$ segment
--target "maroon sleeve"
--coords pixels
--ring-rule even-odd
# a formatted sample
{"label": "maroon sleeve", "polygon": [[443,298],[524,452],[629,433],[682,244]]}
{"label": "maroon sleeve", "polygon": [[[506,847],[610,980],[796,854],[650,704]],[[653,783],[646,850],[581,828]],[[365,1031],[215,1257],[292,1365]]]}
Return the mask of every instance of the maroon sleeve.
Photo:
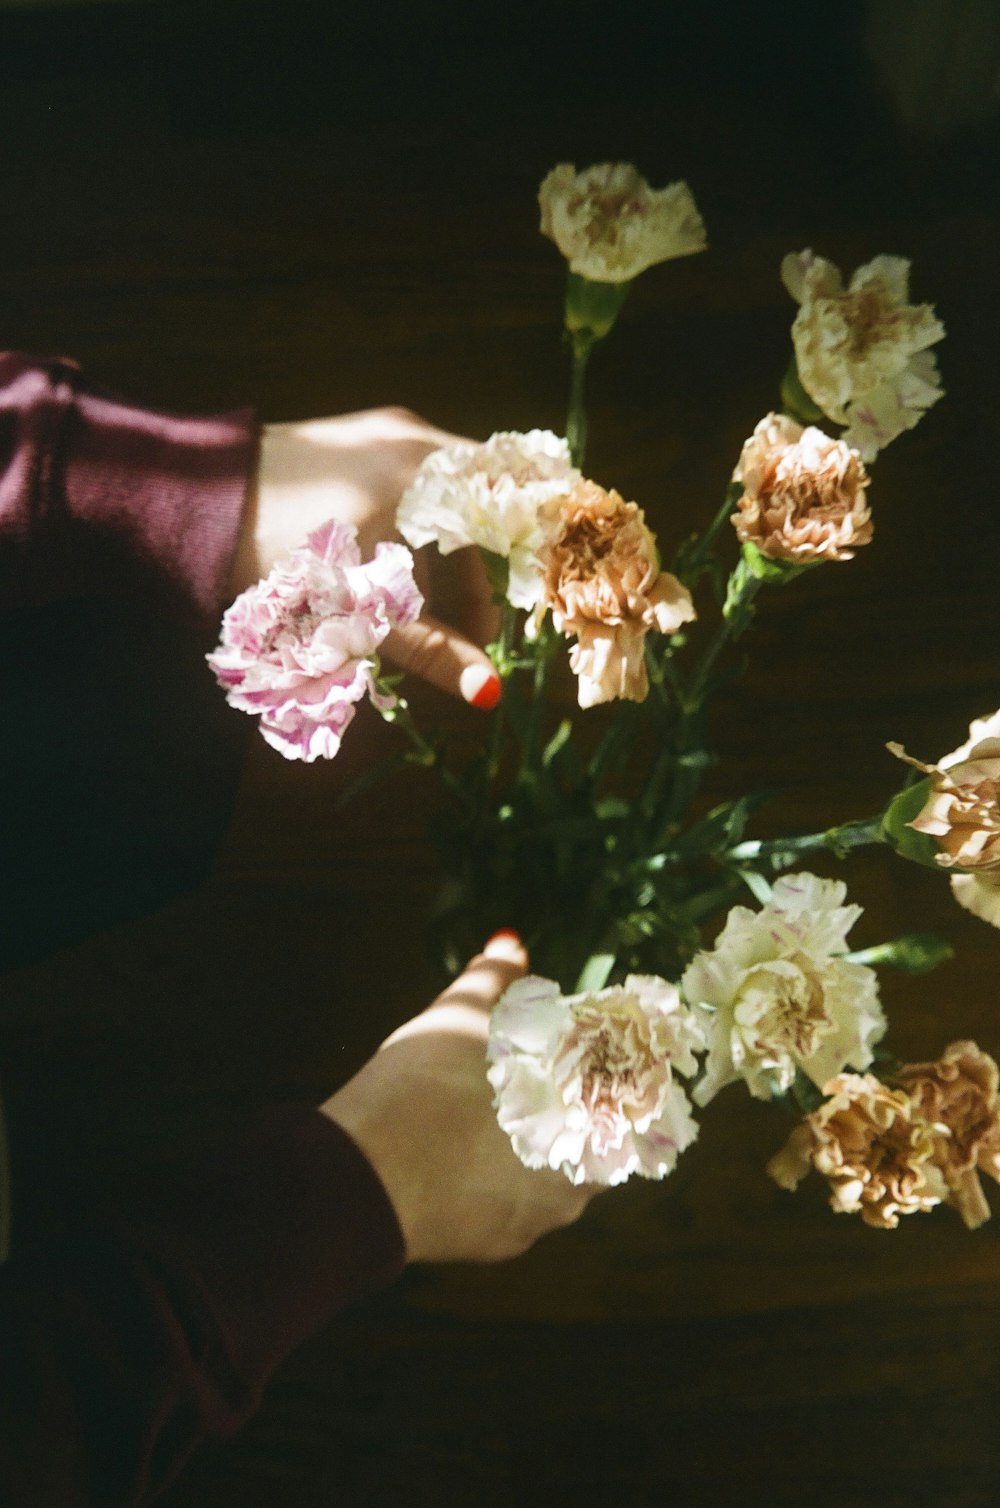
{"label": "maroon sleeve", "polygon": [[248,410],[208,417],[185,417],[144,410],[85,384],[78,367],[68,360],[41,361],[10,353],[0,355],[0,602],[12,608],[53,597],[84,593],[121,594],[136,588],[136,565],[155,577],[201,619],[217,616],[222,607],[256,443],[256,430]]}
{"label": "maroon sleeve", "polygon": [[349,1136],[317,1110],[277,1106],[247,1123],[195,1173],[164,1190],[144,1217],[109,1223],[58,1247],[20,1254],[0,1271],[0,1476],[4,1501],[21,1508],[109,1508],[146,1502],[171,1480],[198,1443],[232,1433],[255,1407],[267,1377],[292,1349],[344,1304],[398,1275],[404,1261],[403,1243],[394,1212],[380,1181]]}

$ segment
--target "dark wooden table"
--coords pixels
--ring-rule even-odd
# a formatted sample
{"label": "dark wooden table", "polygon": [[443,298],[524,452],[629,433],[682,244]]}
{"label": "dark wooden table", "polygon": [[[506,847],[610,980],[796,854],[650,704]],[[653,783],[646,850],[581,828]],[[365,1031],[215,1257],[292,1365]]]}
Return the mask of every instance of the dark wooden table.
{"label": "dark wooden table", "polygon": [[[459,433],[562,425],[565,370],[558,334],[563,266],[536,229],[535,188],[557,160],[634,159],[654,183],[687,177],[709,226],[710,251],[645,275],[593,371],[591,472],[645,505],[666,549],[713,512],[744,437],[775,400],[793,309],[777,278],[782,254],[809,245],[848,269],[884,250],[913,258],[913,297],[935,302],[949,332],[940,354],[948,398],[880,460],[871,492],[876,541],[850,566],[822,571],[765,600],[748,677],[724,696],[715,728],[725,762],[714,783],[780,787],[772,828],[809,830],[877,810],[899,780],[886,739],[933,759],[1000,703],[996,147],[995,116],[925,135],[895,106],[864,51],[870,12],[858,5],[711,7],[483,4],[233,8],[133,5],[0,16],[1,204],[0,287],[5,345],[75,354],[94,377],[153,405],[201,410],[253,401],[270,421],[402,401]],[[580,1224],[506,1267],[415,1270],[392,1292],[332,1324],[285,1367],[241,1438],[203,1454],[165,1500],[172,1508],[552,1504],[599,1496],[627,1504],[986,1508],[1000,1501],[1000,1222],[970,1236],[946,1210],[885,1235],[829,1213],[819,1186],[785,1196],[762,1173],[785,1128],[772,1112],[733,1090],[713,1106],[700,1140],[663,1185],[631,1186],[595,1203]],[[346,773],[388,735],[369,727],[365,752],[323,769],[287,765],[257,742],[216,872],[198,895],[19,977],[9,1010],[23,1032],[43,1028],[58,1136],[76,1127],[81,1167],[141,1170],[183,1125],[271,1097],[321,1098],[431,992],[420,922],[434,867],[420,837],[427,796],[417,779],[369,809],[332,810]],[[846,866],[852,896],[866,905],[859,944],[928,926],[955,942],[956,959],[926,979],[884,979],[899,1054],[926,1057],[967,1034],[1000,1055],[1000,935],[959,910],[933,876],[878,854]],[[470,738],[465,717],[425,693],[422,710]],[[944,33],[926,67],[951,67]],[[915,8],[899,46],[920,40]]]}

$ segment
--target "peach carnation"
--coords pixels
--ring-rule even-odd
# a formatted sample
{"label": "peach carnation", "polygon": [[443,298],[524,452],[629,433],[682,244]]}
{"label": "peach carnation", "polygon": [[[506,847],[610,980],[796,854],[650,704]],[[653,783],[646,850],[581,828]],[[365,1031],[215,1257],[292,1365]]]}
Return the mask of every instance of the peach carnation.
{"label": "peach carnation", "polygon": [[542,233],[556,243],[573,273],[594,282],[627,283],[651,265],[706,249],[705,227],[686,182],[677,182],[654,191],[631,163],[602,163],[577,173],[573,164],[562,163],[549,172],[539,190]]}
{"label": "peach carnation", "polygon": [[622,985],[563,997],[556,982],[533,976],[512,983],[494,1010],[490,1023],[488,1079],[494,1090],[499,1124],[510,1138],[516,1154],[527,1167],[560,1169],[572,1183],[620,1184],[634,1173],[659,1180],[672,1170],[679,1154],[698,1136],[688,1099],[676,1076],[697,1072],[695,1053],[704,1044],[699,1026],[672,984],[653,976],[629,976]]}
{"label": "peach carnation", "polygon": [[782,1187],[792,1191],[813,1167],[831,1183],[831,1206],[836,1212],[859,1213],[866,1224],[879,1228],[896,1228],[900,1215],[926,1211],[947,1199],[949,1190],[935,1159],[940,1136],[916,1110],[907,1092],[891,1089],[869,1074],[842,1073],[823,1086],[829,1098],[796,1127],[784,1148],[769,1161],[766,1172]]}
{"label": "peach carnation", "polygon": [[893,753],[932,778],[927,802],[910,826],[932,838],[938,847],[937,863],[945,868],[959,871],[950,879],[954,896],[964,907],[991,924],[1000,928],[1000,710],[991,716],[973,721],[966,742],[934,765],[926,765],[909,757],[898,743],[888,745]]}
{"label": "peach carnation", "polygon": [[815,427],[804,428],[789,417],[772,413],[762,420],[744,446],[733,478],[745,487],[732,520],[740,541],[753,543],[768,558],[802,564],[822,560],[850,560],[854,547],[870,542],[873,530],[864,494],[870,480],[858,454],[841,441],[832,439]]}
{"label": "peach carnation", "polygon": [[669,634],[696,616],[689,592],[674,576],[659,569],[655,540],[638,505],[583,479],[569,492],[544,507],[545,539],[537,555],[542,579],[541,608],[550,607],[557,630],[577,637],[569,661],[578,678],[579,703],[583,708],[615,699],[642,701],[649,691],[644,655],[645,635],[652,629]]}
{"label": "peach carnation", "polygon": [[934,355],[927,348],[939,341],[945,333],[931,306],[908,304],[909,261],[884,254],[857,269],[845,290],[839,269],[808,250],[784,257],[781,268],[782,282],[801,306],[791,329],[799,378],[806,392],[829,418],[848,427],[843,438],[868,462],[904,430],[914,427],[924,412],[942,396]]}
{"label": "peach carnation", "polygon": [[974,1230],[991,1216],[978,1175],[981,1170],[1000,1182],[1000,1075],[995,1061],[972,1041],[959,1041],[950,1045],[936,1062],[905,1065],[898,1075],[899,1084],[908,1094],[915,1109],[939,1133],[933,1157],[949,1189],[948,1201],[958,1209],[967,1227]]}

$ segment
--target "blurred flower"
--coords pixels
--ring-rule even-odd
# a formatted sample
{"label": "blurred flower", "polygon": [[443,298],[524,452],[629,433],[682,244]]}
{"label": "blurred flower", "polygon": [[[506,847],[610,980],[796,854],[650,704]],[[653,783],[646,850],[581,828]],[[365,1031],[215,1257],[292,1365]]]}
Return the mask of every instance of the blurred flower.
{"label": "blurred flower", "polygon": [[924,412],[942,396],[934,355],[926,349],[944,337],[944,328],[930,305],[908,304],[909,261],[894,256],[878,256],[855,272],[846,291],[838,268],[807,250],[784,258],[780,272],[786,288],[801,306],[791,329],[799,378],[806,392],[829,418],[848,427],[842,439],[868,461],[902,432],[915,426]]}
{"label": "blurred flower", "polygon": [[926,765],[908,756],[899,744],[888,745],[893,753],[931,778],[931,788],[924,806],[909,827],[932,838],[937,846],[936,860],[941,867],[963,871],[952,876],[952,891],[960,904],[994,926],[1000,927],[1000,711],[971,723],[967,741],[935,765]]}
{"label": "blurred flower", "polygon": [[380,543],[371,563],[361,564],[354,528],[332,520],[310,535],[306,544],[241,595],[224,614],[220,646],[206,658],[232,706],[259,716],[263,738],[287,758],[307,761],[335,755],[358,702],[367,694],[383,708],[393,703],[374,689],[378,648],[391,629],[417,619],[423,600],[413,580],[411,552],[399,543]]}
{"label": "blurred flower", "polygon": [[689,1004],[710,1009],[705,1075],[692,1094],[697,1104],[706,1105],[723,1086],[742,1076],[753,1096],[764,1099],[789,1090],[799,1068],[819,1087],[847,1065],[865,1069],[887,1024],[878,1000],[875,971],[837,956],[846,951],[846,933],[862,912],[860,906],[844,906],[845,884],[802,873],[778,878],[770,900],[757,914],[741,906],[733,907],[712,951],[698,953],[683,976],[682,989]]}
{"label": "blurred flower", "polygon": [[535,553],[543,538],[538,517],[541,504],[575,484],[581,474],[570,464],[567,442],[549,431],[533,430],[527,433],[499,432],[481,444],[461,441],[431,453],[423,462],[416,477],[401,499],[397,515],[397,528],[414,548],[434,541],[443,555],[472,544],[509,560],[508,599],[514,606],[529,609],[537,603],[540,585]]}
{"label": "blurred flower", "polygon": [[572,491],[546,504],[542,511],[546,534],[538,556],[542,579],[540,610],[550,607],[557,630],[577,638],[569,659],[578,680],[579,703],[583,708],[615,699],[642,701],[649,691],[644,654],[645,636],[651,629],[670,634],[695,616],[690,594],[675,577],[659,569],[655,540],[638,506],[588,480],[580,480]]}
{"label": "blurred flower", "polygon": [[972,1041],[959,1041],[950,1045],[936,1062],[904,1065],[897,1077],[902,1088],[908,1093],[916,1112],[938,1132],[933,1158],[948,1187],[948,1201],[959,1210],[968,1229],[976,1228],[990,1217],[977,1169],[1000,1181],[1000,1098],[997,1091],[1000,1078],[996,1062]]}
{"label": "blurred flower", "polygon": [[823,1091],[830,1096],[793,1131],[785,1147],[767,1164],[767,1172],[782,1188],[793,1190],[812,1167],[831,1183],[831,1205],[836,1212],[859,1213],[866,1224],[880,1228],[896,1228],[900,1216],[928,1210],[948,1198],[948,1187],[934,1159],[940,1136],[916,1110],[907,1092],[888,1088],[872,1075],[844,1073],[827,1082]]}
{"label": "blurred flower", "polygon": [[768,558],[802,564],[822,560],[852,559],[853,547],[870,542],[873,530],[864,494],[870,479],[856,452],[814,427],[804,428],[786,416],[770,414],[760,422],[744,445],[733,479],[745,487],[732,520],[740,541],[751,542]]}
{"label": "blurred flower", "polygon": [[563,162],[546,176],[539,190],[542,233],[554,241],[574,273],[594,282],[626,283],[656,263],[705,250],[705,228],[686,182],[676,182],[661,190],[653,190],[631,163],[602,163],[577,173],[574,166]]}
{"label": "blurred flower", "polygon": [[563,997],[555,981],[530,976],[511,985],[492,1014],[488,1052],[489,1080],[494,1089],[499,1122],[527,1167],[561,1169],[573,1183],[621,1184],[633,1173],[658,1180],[671,1171],[680,1152],[693,1142],[698,1132],[686,1094],[673,1076],[697,1071],[694,1053],[704,1045],[699,1026],[671,984],[652,976],[628,976],[623,985]]}

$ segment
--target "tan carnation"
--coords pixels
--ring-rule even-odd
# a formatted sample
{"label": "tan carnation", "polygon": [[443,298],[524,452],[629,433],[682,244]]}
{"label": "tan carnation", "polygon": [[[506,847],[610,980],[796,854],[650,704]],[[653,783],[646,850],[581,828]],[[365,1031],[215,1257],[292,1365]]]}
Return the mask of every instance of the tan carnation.
{"label": "tan carnation", "polygon": [[932,766],[909,757],[898,743],[889,745],[892,752],[931,778],[931,789],[924,807],[909,826],[933,839],[938,848],[937,861],[944,868],[960,871],[952,877],[952,890],[959,903],[994,926],[1000,927],[1000,710],[989,717],[973,721],[967,742]]}
{"label": "tan carnation", "polygon": [[870,479],[858,454],[841,441],[832,439],[815,427],[804,428],[789,417],[772,413],[762,420],[745,443],[733,478],[745,487],[732,520],[741,541],[753,543],[766,557],[801,564],[822,560],[850,560],[853,547],[870,542],[873,530],[864,494]]}
{"label": "tan carnation", "polygon": [[973,1229],[985,1222],[990,1215],[979,1177],[980,1170],[1000,1182],[1000,1075],[995,1061],[972,1041],[959,1041],[950,1045],[936,1062],[905,1065],[898,1075],[899,1084],[909,1095],[917,1113],[938,1132],[934,1159],[950,1191],[949,1200],[958,1210],[968,1228]]}
{"label": "tan carnation", "polygon": [[829,1097],[794,1130],[785,1147],[767,1165],[768,1174],[784,1188],[793,1190],[812,1167],[831,1183],[831,1205],[836,1212],[859,1213],[866,1224],[879,1228],[896,1228],[899,1216],[928,1210],[949,1197],[948,1187],[935,1160],[940,1134],[919,1114],[907,1092],[890,1089],[870,1074],[841,1073],[823,1087]]}
{"label": "tan carnation", "polygon": [[644,700],[649,690],[644,657],[644,638],[651,628],[667,634],[696,617],[689,592],[675,577],[659,569],[655,541],[637,505],[584,479],[567,494],[545,505],[546,540],[538,555],[543,585],[542,603],[551,610],[557,630],[577,637],[569,659],[578,680],[579,703],[583,708],[615,699]]}

